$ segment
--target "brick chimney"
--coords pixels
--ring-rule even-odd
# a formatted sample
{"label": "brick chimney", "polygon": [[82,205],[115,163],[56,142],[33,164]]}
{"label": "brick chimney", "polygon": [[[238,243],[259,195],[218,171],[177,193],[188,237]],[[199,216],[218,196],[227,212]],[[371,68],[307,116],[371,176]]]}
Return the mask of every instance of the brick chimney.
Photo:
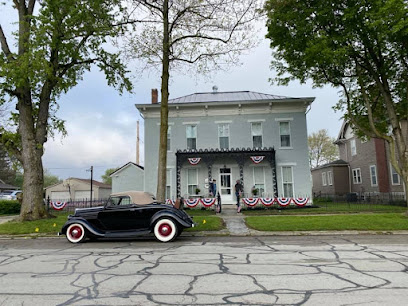
{"label": "brick chimney", "polygon": [[156,89],[152,89],[151,94],[152,98],[152,102],[150,103],[154,104],[157,104],[158,102],[158,90]]}

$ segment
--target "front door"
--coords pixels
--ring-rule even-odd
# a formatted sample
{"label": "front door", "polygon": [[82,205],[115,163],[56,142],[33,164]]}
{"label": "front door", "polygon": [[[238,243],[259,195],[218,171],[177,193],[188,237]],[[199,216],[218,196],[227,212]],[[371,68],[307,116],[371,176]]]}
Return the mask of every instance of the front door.
{"label": "front door", "polygon": [[232,203],[233,199],[233,193],[231,181],[231,169],[229,168],[221,168],[220,171],[220,187],[219,187],[221,198],[222,203]]}

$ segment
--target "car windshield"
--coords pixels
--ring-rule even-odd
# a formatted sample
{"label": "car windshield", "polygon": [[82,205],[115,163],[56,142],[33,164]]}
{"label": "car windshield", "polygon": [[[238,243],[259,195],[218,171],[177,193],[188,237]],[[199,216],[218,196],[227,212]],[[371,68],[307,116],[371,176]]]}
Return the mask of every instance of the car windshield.
{"label": "car windshield", "polygon": [[131,197],[123,196],[117,197],[110,197],[107,204],[108,206],[112,206],[127,205],[132,204],[130,198]]}

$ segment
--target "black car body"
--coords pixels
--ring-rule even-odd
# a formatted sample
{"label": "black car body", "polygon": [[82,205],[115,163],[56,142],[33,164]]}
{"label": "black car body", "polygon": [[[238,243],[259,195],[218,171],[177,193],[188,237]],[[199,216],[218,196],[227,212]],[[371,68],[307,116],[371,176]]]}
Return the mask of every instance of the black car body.
{"label": "black car body", "polygon": [[170,204],[163,204],[157,203],[151,195],[144,192],[131,191],[113,194],[104,206],[89,208],[77,208],[74,215],[70,215],[67,221],[59,234],[64,234],[71,243],[78,243],[83,241],[87,238],[129,238],[147,234],[153,233],[158,240],[164,242],[168,242],[173,240],[180,235],[184,228],[194,227],[194,224],[190,216],[183,210]]}

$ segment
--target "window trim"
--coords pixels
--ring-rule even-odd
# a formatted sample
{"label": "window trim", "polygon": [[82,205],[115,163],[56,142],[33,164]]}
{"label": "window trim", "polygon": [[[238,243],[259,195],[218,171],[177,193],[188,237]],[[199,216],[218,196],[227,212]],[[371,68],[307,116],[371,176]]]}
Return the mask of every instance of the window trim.
{"label": "window trim", "polygon": [[[394,186],[400,186],[401,184],[401,178],[400,176],[395,170],[390,161],[389,165],[390,163],[390,169],[391,185]],[[398,183],[394,183],[393,178],[393,169],[397,175],[398,179]]]}
{"label": "window trim", "polygon": [[168,126],[167,137],[167,152],[172,152],[171,149],[171,143],[172,145],[171,136],[171,125]]}
{"label": "window trim", "polygon": [[333,186],[333,173],[330,169],[330,171],[327,171],[327,182],[329,186]]}
{"label": "window trim", "polygon": [[[353,170],[352,168],[352,173],[353,183],[354,185],[358,185],[362,184],[362,182],[361,169],[359,168],[354,168]],[[357,182],[355,179],[354,173],[355,171],[357,172],[358,170],[360,182]],[[357,174],[356,177],[357,179]]]}
{"label": "window trim", "polygon": [[[369,166],[370,172],[370,176],[371,186],[373,187],[377,187],[378,185],[378,181],[377,166],[375,165],[371,165]],[[376,182],[374,185],[373,181],[372,168],[374,168],[375,174],[375,178]]]}
{"label": "window trim", "polygon": [[[220,125],[228,125],[228,147],[225,149],[229,149],[230,147],[230,124],[228,123],[220,123],[216,126],[218,127],[218,144],[220,149],[222,149],[221,146],[221,142],[220,138],[221,138],[220,134],[220,130],[219,129]],[[225,137],[224,135],[223,137]]]}
{"label": "window trim", "polygon": [[284,189],[283,172],[283,168],[288,167],[286,168],[291,168],[291,175],[292,181],[291,179],[292,189],[292,197],[296,196],[295,195],[295,186],[293,172],[293,166],[282,166],[281,169],[281,178],[282,188],[282,192],[284,197],[288,197],[284,194],[285,189]]}
{"label": "window trim", "polygon": [[322,186],[327,186],[327,176],[326,172],[322,172]]}
{"label": "window trim", "polygon": [[[190,150],[197,150],[197,146],[198,132],[198,125],[196,124],[189,124],[187,125],[186,126],[186,148]],[[187,131],[188,127],[191,127],[194,126],[196,127],[196,133],[195,138],[188,138],[187,135]],[[197,140],[195,142],[195,148],[193,149],[189,148],[188,145],[188,139],[193,139]]]}
{"label": "window trim", "polygon": [[[283,121],[279,121],[279,139],[280,149],[291,149],[293,148],[291,132],[291,125],[289,120]],[[286,123],[288,124],[289,134],[282,135],[285,136],[289,135],[289,146],[282,146],[282,142],[281,125],[282,123]]]}
{"label": "window trim", "polygon": [[[263,126],[262,121],[258,120],[256,121],[252,121],[250,122],[251,126],[251,133],[252,147],[255,148],[262,148],[264,144],[263,143]],[[261,128],[261,135],[254,135],[253,132],[253,124],[255,123],[260,124]],[[261,146],[259,147],[255,147],[254,144],[254,139],[253,137],[256,136],[260,136],[261,138]]]}
{"label": "window trim", "polygon": [[[263,184],[264,188],[263,189],[265,193],[266,191],[265,174],[265,167],[263,166],[254,166],[253,169],[253,186],[257,185],[256,184],[255,177],[255,170],[256,168],[260,168],[262,169],[263,177]],[[258,194],[258,196],[261,196],[261,194]]]}
{"label": "window trim", "polygon": [[350,148],[351,156],[356,156],[357,154],[356,139],[354,138],[350,140]]}
{"label": "window trim", "polygon": [[[192,194],[189,193],[189,185],[190,187],[189,180],[189,170],[195,170],[196,172],[196,182],[195,187],[196,185],[198,189],[198,172],[199,172],[197,168],[188,167],[187,169],[186,167],[187,175],[187,182],[186,180],[187,186],[187,194],[190,195],[194,195],[195,193],[195,192]],[[193,186],[194,186],[194,184],[190,185]]]}

